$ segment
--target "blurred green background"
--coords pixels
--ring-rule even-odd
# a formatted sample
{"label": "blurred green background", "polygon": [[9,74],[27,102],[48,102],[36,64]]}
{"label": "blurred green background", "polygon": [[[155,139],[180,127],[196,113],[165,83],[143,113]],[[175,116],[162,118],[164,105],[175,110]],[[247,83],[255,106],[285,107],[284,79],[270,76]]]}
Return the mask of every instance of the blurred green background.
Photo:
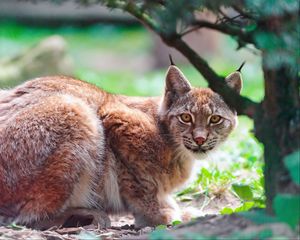
{"label": "blurred green background", "polygon": [[[65,49],[63,55],[67,57],[71,75],[78,78],[96,85],[110,92],[127,95],[150,96],[160,95],[164,87],[164,78],[168,63],[168,52],[174,53],[174,60],[194,86],[203,87],[208,86],[200,74],[177,53],[165,47],[165,51],[160,51],[161,43],[149,31],[139,24],[122,24],[100,23],[78,26],[64,24],[57,26],[37,26],[9,20],[1,20],[0,25],[0,87],[11,87],[27,79],[26,77],[9,82],[3,79],[13,72],[13,75],[20,72],[18,68],[23,55],[27,55],[43,40],[54,35],[62,37]],[[225,213],[246,210],[252,207],[264,207],[262,148],[252,134],[253,123],[247,117],[240,117],[240,124],[229,139],[217,153],[213,154],[206,160],[198,163],[193,178],[184,190],[177,193],[178,199],[188,205],[195,205],[201,210],[201,214],[218,212]],[[203,53],[208,60],[210,65],[221,75],[226,75],[233,71],[246,59],[246,64],[243,70],[244,85],[242,93],[255,101],[263,99],[262,72],[258,71],[261,61],[259,55],[253,53],[251,49],[236,50],[237,46],[231,38],[220,35],[212,35],[216,43],[210,50]],[[203,44],[200,40],[204,33],[200,33],[195,40],[187,39],[195,42],[195,46]],[[39,57],[34,61],[41,62],[44,58]],[[44,66],[46,72],[49,66]],[[155,64],[159,61],[163,63]],[[219,198],[221,202],[216,202]]]}
{"label": "blurred green background", "polygon": [[[63,26],[57,28],[28,26],[19,23],[8,21],[0,22],[0,58],[6,58],[13,57],[28,48],[33,46],[42,40],[53,35],[59,35],[63,37],[67,44],[67,52],[71,56],[74,66],[74,76],[81,79],[92,83],[111,92],[129,95],[140,95],[149,96],[161,94],[164,83],[164,76],[167,66],[149,70],[150,67],[145,66],[145,71],[140,72],[140,69],[126,69],[126,63],[136,57],[151,55],[154,43],[152,34],[147,30],[141,26],[130,26],[106,24],[97,24],[90,26],[83,27]],[[242,94],[247,96],[254,100],[261,100],[263,96],[262,79],[262,72],[258,71],[260,58],[252,55],[251,51],[243,50],[239,52],[235,52],[235,42],[228,37],[221,36],[220,47],[223,52],[212,52],[209,57],[209,63],[221,75],[226,75],[235,70],[241,62],[248,58],[250,58],[243,70],[243,75],[244,85]],[[114,55],[119,56],[124,61],[120,70],[95,69],[94,61],[105,62],[106,55]],[[194,86],[207,86],[201,75],[190,65],[186,63],[178,63],[179,66]],[[112,62],[109,64],[113,65],[116,63]],[[164,58],[168,58],[167,54]]]}

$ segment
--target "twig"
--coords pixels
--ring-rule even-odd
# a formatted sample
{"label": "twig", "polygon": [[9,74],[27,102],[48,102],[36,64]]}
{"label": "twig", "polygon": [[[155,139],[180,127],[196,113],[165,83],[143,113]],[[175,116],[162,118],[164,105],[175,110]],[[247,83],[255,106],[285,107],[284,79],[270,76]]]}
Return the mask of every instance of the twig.
{"label": "twig", "polygon": [[225,34],[238,37],[240,40],[246,43],[252,43],[254,42],[251,36],[242,30],[240,28],[231,26],[225,23],[220,23],[218,24],[214,23],[204,20],[197,20],[192,23],[193,27],[182,33],[179,35],[183,36],[196,30],[202,28],[206,28],[214,30],[216,30]]}
{"label": "twig", "polygon": [[250,19],[255,19],[255,17],[249,13],[246,12],[242,10],[242,8],[236,5],[234,5],[233,8],[234,10],[244,17]]}
{"label": "twig", "polygon": [[230,17],[226,14],[220,9],[218,10],[223,17],[219,19],[218,18],[218,22],[225,23],[229,22],[233,24],[240,25],[240,22],[234,21],[236,19],[245,17],[243,15],[239,14],[233,17]]}

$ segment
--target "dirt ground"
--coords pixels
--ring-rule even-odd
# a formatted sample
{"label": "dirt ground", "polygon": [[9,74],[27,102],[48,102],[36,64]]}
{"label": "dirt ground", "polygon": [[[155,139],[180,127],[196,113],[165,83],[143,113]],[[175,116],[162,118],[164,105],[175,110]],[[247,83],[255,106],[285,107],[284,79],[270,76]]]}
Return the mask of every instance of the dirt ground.
{"label": "dirt ground", "polygon": [[[220,215],[219,211],[225,207],[230,207],[234,208],[239,206],[240,202],[235,196],[227,192],[220,196],[208,197],[202,196],[192,201],[180,203],[182,209],[194,214],[195,219],[191,222],[175,226],[167,226],[164,233],[157,231],[153,233],[155,229],[151,227],[146,227],[138,230],[134,228],[134,219],[132,215],[116,216],[111,216],[111,228],[101,229],[100,226],[90,225],[79,227],[61,228],[53,227],[47,230],[43,231],[34,230],[19,226],[12,225],[7,227],[0,227],[0,240],[84,240],[127,239],[149,239],[149,235],[153,240],[166,239],[172,239],[176,240],[183,239],[206,239],[198,236],[217,236],[226,239],[233,239],[233,235],[237,237],[234,239],[261,239],[254,234],[258,233],[267,236],[271,234],[274,238],[279,240],[286,239],[299,239],[296,235],[287,225],[279,223],[270,223],[256,224],[239,215],[234,214],[230,215]],[[158,234],[168,234],[166,236]]]}
{"label": "dirt ground", "polygon": [[[287,225],[279,223],[265,224],[255,224],[249,220],[235,214],[231,215],[210,215],[199,218],[192,222],[174,227],[168,227],[163,234],[167,234],[167,236],[163,235],[156,235],[152,233],[151,239],[163,239],[163,237],[169,237],[164,239],[195,239],[199,238],[199,233],[202,236],[215,236],[222,237],[222,239],[233,239],[232,236],[236,236],[236,239],[248,239],[256,233],[266,236],[276,236],[272,239],[300,239],[296,235]],[[0,240],[7,240],[74,240],[83,239],[81,240],[112,239],[149,239],[149,235],[155,229],[148,227],[139,230],[135,230],[133,224],[133,218],[130,216],[124,216],[112,218],[112,223],[113,227],[105,229],[101,229],[94,225],[84,226],[85,227],[62,228],[60,229],[54,228],[44,231],[37,231],[17,226],[5,227],[0,227]],[[250,239],[260,239],[257,234],[256,236]]]}

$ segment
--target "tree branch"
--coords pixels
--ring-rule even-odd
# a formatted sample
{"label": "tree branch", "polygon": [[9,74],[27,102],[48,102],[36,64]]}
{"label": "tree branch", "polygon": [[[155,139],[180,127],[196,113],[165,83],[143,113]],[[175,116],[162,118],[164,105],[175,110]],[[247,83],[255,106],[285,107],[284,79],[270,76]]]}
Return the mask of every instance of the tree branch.
{"label": "tree branch", "polygon": [[245,12],[242,8],[242,7],[237,5],[233,5],[233,6],[232,8],[241,15],[245,17],[246,18],[251,19],[255,19],[255,17],[248,12]]}
{"label": "tree branch", "polygon": [[225,34],[238,37],[238,38],[244,42],[249,43],[254,43],[254,42],[250,34],[248,34],[240,29],[240,28],[230,26],[230,25],[224,23],[220,23],[218,24],[203,20],[197,20],[192,23],[192,24],[194,27],[181,34],[182,36],[195,30],[202,28],[207,28],[221,32]]}
{"label": "tree branch", "polygon": [[244,18],[244,16],[240,14],[237,15],[233,17],[230,17],[220,9],[218,10],[219,12],[223,17],[221,18],[217,17],[219,18],[217,20],[216,23],[228,23],[233,24],[240,25],[240,21],[235,20],[238,19]]}
{"label": "tree branch", "polygon": [[180,52],[189,60],[208,82],[210,88],[221,95],[224,99],[226,103],[236,109],[237,113],[240,115],[246,115],[251,118],[253,118],[257,107],[260,105],[247,98],[240,95],[233,90],[225,84],[224,78],[216,74],[203,58],[202,58],[181,39],[179,38],[174,40],[162,39],[166,44],[176,49]]}
{"label": "tree branch", "polygon": [[[158,25],[147,15],[139,9],[136,5],[129,1],[124,2],[120,1],[122,5],[118,7],[128,12],[134,16],[156,33],[160,36],[165,43],[170,46],[173,47],[183,54],[195,67],[203,76],[209,83],[209,87],[213,90],[217,92],[222,96],[229,106],[235,108],[238,114],[247,115],[253,119],[256,108],[260,105],[247,98],[240,95],[230,88],[225,82],[224,78],[216,74],[203,58],[202,58],[181,39],[181,35],[176,33],[172,35],[163,33]],[[211,26],[215,24],[206,22],[207,26]],[[228,30],[223,30],[224,28],[221,29],[224,31],[230,31]]]}

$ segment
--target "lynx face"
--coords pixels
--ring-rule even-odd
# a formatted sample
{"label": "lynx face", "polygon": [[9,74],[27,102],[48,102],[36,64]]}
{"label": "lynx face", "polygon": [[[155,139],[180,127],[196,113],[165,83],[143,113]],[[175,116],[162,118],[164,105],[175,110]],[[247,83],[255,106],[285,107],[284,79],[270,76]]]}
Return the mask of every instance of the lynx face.
{"label": "lynx face", "polygon": [[[187,80],[177,67],[171,65],[166,78],[166,86],[165,95],[161,107],[160,114],[168,126],[170,134],[173,138],[173,142],[181,149],[184,149],[193,154],[195,158],[201,158],[207,154],[208,152],[213,150],[225,140],[237,124],[237,117],[235,111],[228,107],[220,95],[207,88],[192,88]],[[241,89],[241,78],[226,78],[227,83],[238,91]],[[240,82],[233,83],[232,80]]]}
{"label": "lynx face", "polygon": [[176,143],[182,145],[191,152],[198,155],[198,159],[202,155],[212,150],[226,139],[230,132],[233,130],[236,125],[237,121],[235,113],[231,111],[218,94],[213,92],[208,89],[193,89],[185,95],[186,96],[178,100],[172,107],[168,115],[168,118],[170,122],[170,131],[174,134]]}

